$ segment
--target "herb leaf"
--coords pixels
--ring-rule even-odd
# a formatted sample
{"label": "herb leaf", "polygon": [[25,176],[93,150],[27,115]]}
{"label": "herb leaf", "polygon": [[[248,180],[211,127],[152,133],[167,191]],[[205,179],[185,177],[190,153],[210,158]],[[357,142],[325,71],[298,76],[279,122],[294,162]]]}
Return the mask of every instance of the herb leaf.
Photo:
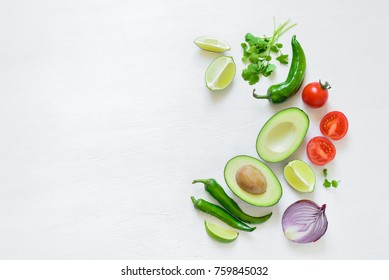
{"label": "herb leaf", "polygon": [[331,183],[334,188],[337,188],[338,187],[338,183],[341,181],[332,180]]}
{"label": "herb leaf", "polygon": [[262,72],[262,75],[266,77],[270,76],[272,73],[276,68],[277,67],[273,64],[267,64],[267,65]]}
{"label": "herb leaf", "polygon": [[334,180],[329,181],[327,178],[328,172],[328,170],[327,169],[323,169],[323,174],[325,178],[324,183],[323,181],[323,186],[327,188],[330,188],[331,186],[335,188],[337,188],[339,184],[340,181]]}
{"label": "herb leaf", "polygon": [[245,81],[249,81],[248,82],[251,86],[259,81],[259,76],[260,68],[258,64],[250,63],[247,68],[242,71],[242,76]]}
{"label": "herb leaf", "polygon": [[281,63],[284,64],[288,64],[288,56],[287,54],[283,54],[279,56],[275,59],[277,60]]}
{"label": "herb leaf", "polygon": [[331,187],[331,182],[326,179],[325,178],[323,185],[324,187],[329,188]]}
{"label": "herb leaf", "polygon": [[269,77],[276,68],[275,64],[269,63],[272,59],[272,53],[277,54],[276,60],[283,64],[288,64],[288,54],[282,54],[280,50],[283,46],[283,44],[278,42],[279,38],[290,29],[297,24],[291,24],[290,19],[278,26],[277,26],[274,20],[274,28],[273,35],[270,37],[265,36],[261,37],[257,37],[250,33],[245,34],[245,42],[241,44],[243,52],[242,61],[250,63],[242,72],[242,78],[251,85],[253,85],[259,81],[261,76]]}

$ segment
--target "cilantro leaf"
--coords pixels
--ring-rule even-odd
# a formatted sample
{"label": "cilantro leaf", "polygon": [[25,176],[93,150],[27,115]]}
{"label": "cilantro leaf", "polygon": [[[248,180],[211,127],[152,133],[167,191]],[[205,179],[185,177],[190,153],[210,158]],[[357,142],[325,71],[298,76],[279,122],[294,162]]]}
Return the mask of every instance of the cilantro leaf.
{"label": "cilantro leaf", "polygon": [[332,180],[331,183],[334,188],[337,188],[340,181]]}
{"label": "cilantro leaf", "polygon": [[282,54],[275,59],[277,60],[281,63],[284,64],[288,64],[288,55],[286,54]]}
{"label": "cilantro leaf", "polygon": [[331,187],[331,182],[326,179],[325,178],[323,185],[324,187],[329,188]]}
{"label": "cilantro leaf", "polygon": [[265,77],[267,77],[271,75],[272,73],[276,68],[277,67],[273,64],[267,64],[267,65],[264,69],[262,73]]}
{"label": "cilantro leaf", "polygon": [[323,169],[323,174],[325,178],[323,185],[324,187],[329,188],[332,186],[332,187],[337,188],[339,184],[340,181],[334,180],[329,181],[327,178],[328,172],[328,170],[327,169]]}
{"label": "cilantro leaf", "polygon": [[255,46],[252,46],[246,51],[250,54],[257,53],[257,50]]}
{"label": "cilantro leaf", "polygon": [[249,60],[251,63],[257,63],[259,60],[259,58],[258,54],[254,53],[250,55]]}
{"label": "cilantro leaf", "polygon": [[247,32],[244,38],[245,42],[241,44],[243,52],[242,61],[245,62],[249,62],[247,68],[242,71],[242,78],[251,85],[253,85],[259,81],[261,75],[267,77],[271,75],[276,68],[276,66],[271,63],[273,53],[279,54],[276,60],[283,64],[288,64],[288,54],[282,54],[280,50],[283,46],[283,44],[278,42],[278,40],[283,34],[296,25],[290,23],[290,19],[284,23],[278,26],[277,27],[274,21],[274,31],[272,37],[263,36],[259,37]]}
{"label": "cilantro leaf", "polygon": [[249,81],[248,82],[251,86],[259,81],[259,69],[258,64],[252,64],[249,64],[247,68],[242,71],[242,76],[245,81]]}
{"label": "cilantro leaf", "polygon": [[247,33],[245,36],[245,40],[250,46],[254,44],[255,44],[255,38],[251,33]]}
{"label": "cilantro leaf", "polygon": [[278,47],[276,45],[272,45],[270,49],[272,49],[270,50],[276,53],[280,52],[279,51]]}

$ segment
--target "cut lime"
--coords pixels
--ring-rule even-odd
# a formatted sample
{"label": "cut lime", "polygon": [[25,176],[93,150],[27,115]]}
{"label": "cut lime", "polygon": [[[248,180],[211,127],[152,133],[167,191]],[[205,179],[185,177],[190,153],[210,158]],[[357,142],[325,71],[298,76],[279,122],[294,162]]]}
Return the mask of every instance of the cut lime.
{"label": "cut lime", "polygon": [[209,51],[216,52],[221,53],[219,52],[224,52],[230,50],[231,48],[228,43],[222,40],[212,37],[203,36],[198,38],[193,42],[202,49]]}
{"label": "cut lime", "polygon": [[227,243],[229,243],[233,241],[238,237],[239,233],[235,231],[221,227],[220,226],[210,222],[206,221],[205,222],[205,227],[207,232],[209,236],[216,240],[220,242]]}
{"label": "cut lime", "polygon": [[308,164],[301,160],[293,160],[286,165],[284,169],[284,176],[286,180],[289,184],[291,186],[298,191],[303,192],[312,192],[314,189],[316,181],[315,175],[312,169]]}
{"label": "cut lime", "polygon": [[221,90],[227,87],[232,81],[235,75],[236,67],[233,58],[229,56],[221,56],[213,61],[208,67],[205,74],[206,86],[211,90]]}

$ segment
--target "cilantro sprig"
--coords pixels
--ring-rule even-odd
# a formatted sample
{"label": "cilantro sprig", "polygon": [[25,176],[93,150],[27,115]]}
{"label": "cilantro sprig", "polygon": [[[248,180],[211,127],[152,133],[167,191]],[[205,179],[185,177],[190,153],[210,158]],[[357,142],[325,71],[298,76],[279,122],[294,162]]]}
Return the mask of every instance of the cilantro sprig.
{"label": "cilantro sprig", "polygon": [[277,55],[276,60],[283,64],[288,64],[288,54],[283,54],[281,50],[284,44],[278,42],[279,38],[285,33],[297,24],[290,24],[290,18],[285,22],[277,27],[275,20],[274,21],[274,26],[273,35],[270,37],[265,36],[261,37],[257,37],[248,32],[245,36],[245,42],[241,44],[243,51],[242,61],[250,63],[242,72],[242,78],[251,85],[256,84],[259,80],[261,75],[267,77],[271,75],[276,68],[276,64],[270,63],[273,55]]}
{"label": "cilantro sprig", "polygon": [[335,188],[337,188],[340,181],[334,180],[329,181],[327,178],[328,172],[328,170],[327,169],[323,169],[323,174],[325,179],[323,185],[326,188],[330,188],[331,186]]}

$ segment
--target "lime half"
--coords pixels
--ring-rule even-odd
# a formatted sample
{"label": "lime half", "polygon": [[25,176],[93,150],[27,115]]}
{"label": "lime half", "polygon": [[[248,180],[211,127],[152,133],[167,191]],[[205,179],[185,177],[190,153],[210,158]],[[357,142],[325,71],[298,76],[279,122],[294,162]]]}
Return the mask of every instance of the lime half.
{"label": "lime half", "polygon": [[298,191],[303,192],[312,192],[314,189],[316,181],[315,175],[312,169],[308,164],[301,160],[293,160],[286,165],[284,169],[284,176],[289,185]]}
{"label": "lime half", "polygon": [[235,75],[236,67],[233,58],[229,56],[221,56],[213,61],[208,67],[205,74],[206,86],[211,90],[221,90],[227,87],[232,81]]}
{"label": "lime half", "polygon": [[198,37],[194,42],[196,45],[202,49],[209,51],[216,52],[221,53],[219,52],[224,52],[230,50],[231,48],[228,43],[222,40],[213,37],[201,36],[203,37]]}
{"label": "lime half", "polygon": [[205,227],[207,232],[209,236],[216,240],[220,242],[227,243],[229,243],[233,241],[238,237],[239,233],[235,231],[221,227],[220,226],[210,222],[206,221],[205,222]]}

